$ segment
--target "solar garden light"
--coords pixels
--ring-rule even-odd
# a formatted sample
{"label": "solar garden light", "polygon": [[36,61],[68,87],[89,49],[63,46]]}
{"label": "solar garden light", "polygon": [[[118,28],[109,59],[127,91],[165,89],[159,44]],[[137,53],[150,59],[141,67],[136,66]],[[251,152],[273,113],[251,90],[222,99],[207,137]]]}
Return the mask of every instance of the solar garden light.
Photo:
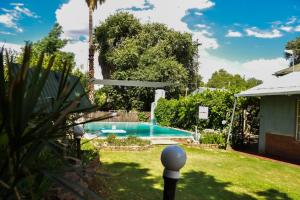
{"label": "solar garden light", "polygon": [[187,157],[185,152],[183,149],[176,145],[172,145],[167,147],[162,151],[161,156],[161,160],[162,164],[165,168],[163,173],[164,185],[163,200],[175,200],[175,194],[177,181],[179,180],[180,175],[179,170],[185,165]]}
{"label": "solar garden light", "polygon": [[73,127],[74,139],[75,137],[76,144],[77,154],[77,158],[80,159],[81,157],[81,141],[80,143],[82,136],[83,138],[84,132],[84,130],[82,126],[78,125],[77,125]]}

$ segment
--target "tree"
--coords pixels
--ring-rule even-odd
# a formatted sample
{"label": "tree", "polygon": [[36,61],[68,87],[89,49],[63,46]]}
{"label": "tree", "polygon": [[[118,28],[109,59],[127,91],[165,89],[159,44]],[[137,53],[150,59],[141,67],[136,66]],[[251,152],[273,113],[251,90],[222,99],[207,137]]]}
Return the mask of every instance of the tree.
{"label": "tree", "polygon": [[240,91],[243,90],[250,88],[262,83],[262,81],[254,78],[251,78],[247,80],[239,75],[237,74],[234,75],[229,73],[225,70],[224,69],[220,69],[220,70],[213,73],[211,77],[208,81],[206,85],[207,87],[216,88],[236,89]]}
{"label": "tree", "polygon": [[[75,56],[73,53],[69,52],[64,52],[60,50],[66,45],[68,41],[66,39],[62,39],[60,38],[62,33],[63,33],[62,27],[57,23],[56,23],[47,35],[43,38],[32,44],[32,50],[30,62],[30,66],[32,67],[36,66],[39,60],[39,57],[42,52],[44,53],[44,60],[43,67],[46,67],[51,57],[51,55],[55,54],[56,58],[54,63],[53,64],[52,70],[58,71],[62,71],[63,69],[64,63],[68,63],[70,66],[72,71],[76,65],[75,60]],[[21,64],[23,56],[24,52],[24,48],[22,53],[18,55],[17,56],[16,61]]]}
{"label": "tree", "polygon": [[36,42],[33,45],[36,51],[40,52],[44,52],[46,54],[52,54],[58,51],[66,45],[68,41],[65,39],[61,39],[60,37],[63,32],[62,27],[57,23],[55,23],[53,27],[50,31],[47,36]]}
{"label": "tree", "polygon": [[116,48],[119,45],[126,39],[132,38],[136,36],[141,29],[141,25],[139,21],[134,16],[127,13],[120,12],[116,14],[109,17],[95,29],[95,35],[98,48],[99,52],[99,56],[98,60],[101,67],[103,78],[106,79],[110,78],[115,66],[112,65],[107,59],[109,52]]}
{"label": "tree", "polygon": [[[288,50],[292,50],[294,53],[295,58],[294,59],[294,63],[295,65],[300,63],[300,37],[297,37],[296,39],[289,41],[286,45],[285,49]],[[294,55],[285,53],[285,57],[288,59],[292,57]],[[290,65],[294,64],[291,61]]]}
{"label": "tree", "polygon": [[100,5],[102,4],[106,1],[104,0],[86,0],[89,10],[89,88],[90,92],[89,93],[89,97],[92,103],[94,100],[94,96],[93,98],[94,93],[94,89],[93,85],[91,81],[94,77],[94,51],[93,34],[93,13],[96,8],[97,8],[98,2]]}
{"label": "tree", "polygon": [[[197,64],[194,57],[197,53],[197,44],[192,40],[192,36],[187,33],[181,33],[167,27],[166,25],[157,23],[141,24],[139,20],[129,13],[120,12],[109,17],[95,29],[95,35],[99,50],[99,63],[102,68],[103,77],[122,80],[158,81],[175,83],[171,86],[166,88],[167,92],[167,98],[176,98],[183,94],[187,85],[195,88],[195,84],[189,83],[201,82],[201,78],[197,73]],[[154,99],[154,88],[130,87],[105,87],[101,90],[106,93],[107,104],[102,108],[109,109],[124,109],[129,110],[133,109],[142,110],[149,110],[151,103]]]}

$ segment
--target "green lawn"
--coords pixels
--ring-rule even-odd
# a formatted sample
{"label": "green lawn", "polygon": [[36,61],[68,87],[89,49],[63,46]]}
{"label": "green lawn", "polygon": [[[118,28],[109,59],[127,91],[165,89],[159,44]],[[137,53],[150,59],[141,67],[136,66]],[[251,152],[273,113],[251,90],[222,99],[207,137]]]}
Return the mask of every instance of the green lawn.
{"label": "green lawn", "polygon": [[[277,200],[290,199],[300,199],[300,167],[287,164],[269,161],[233,152],[220,150],[206,150],[191,148],[185,148],[187,153],[187,162],[185,166],[181,171],[182,176],[177,187],[176,199],[181,200],[206,200],[210,199],[223,200],[229,200],[244,199],[248,200],[257,199]],[[101,152],[101,160],[103,164],[102,170],[110,175],[100,184],[104,184],[110,194],[105,199],[137,200],[140,199],[155,200],[162,199],[162,193],[163,181],[161,176],[163,168],[160,162],[160,153],[164,147],[155,147],[149,151],[141,152]]]}

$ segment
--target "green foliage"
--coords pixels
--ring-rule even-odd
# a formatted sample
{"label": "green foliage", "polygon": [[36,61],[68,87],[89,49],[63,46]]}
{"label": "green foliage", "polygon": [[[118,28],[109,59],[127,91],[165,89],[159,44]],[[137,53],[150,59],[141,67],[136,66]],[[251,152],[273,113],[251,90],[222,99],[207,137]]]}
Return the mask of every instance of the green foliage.
{"label": "green foliage", "polygon": [[116,139],[116,135],[115,134],[111,134],[107,137],[106,141],[110,144],[111,144],[115,143]]}
{"label": "green foliage", "polygon": [[[109,146],[145,146],[150,144],[150,141],[148,140],[144,140],[139,138],[135,136],[129,136],[126,138],[116,138],[118,137],[114,134],[109,134],[106,139],[100,139],[92,140],[96,143],[101,146],[105,144],[106,143],[108,143]],[[91,149],[89,144],[85,149]],[[93,146],[92,148],[94,148]]]}
{"label": "green foliage", "polygon": [[215,72],[214,72],[211,77],[208,81],[206,86],[208,87],[215,88],[237,89],[237,90],[241,91],[255,86],[262,83],[262,81],[254,78],[251,78],[247,80],[239,75],[237,74],[233,75],[229,73],[223,69],[220,70]]}
{"label": "green foliage", "polygon": [[225,146],[226,139],[224,134],[216,132],[212,132],[214,133],[205,133],[201,134],[200,143],[205,144],[217,144],[221,146]]}
{"label": "green foliage", "polygon": [[[36,42],[32,44],[32,50],[30,62],[30,67],[35,67],[38,63],[40,54],[43,52],[44,54],[43,67],[47,66],[50,60],[51,56],[55,54],[56,58],[53,64],[52,69],[52,70],[57,71],[63,71],[64,65],[66,62],[71,68],[71,72],[74,68],[76,63],[75,62],[75,56],[73,53],[60,51],[66,45],[68,41],[60,38],[62,33],[63,33],[62,27],[58,24],[56,23],[48,34],[47,36]],[[24,52],[19,55],[18,55],[16,60],[18,64],[22,62],[22,60]]]}
{"label": "green foliage", "polygon": [[[288,42],[285,47],[285,49],[289,50],[293,50],[295,55],[294,63],[295,65],[300,63],[300,37],[297,37],[296,39],[289,41]],[[287,53],[286,52],[285,57],[288,59],[292,57],[292,55]],[[292,62],[290,64],[292,67]]]}
{"label": "green foliage", "polygon": [[[126,13],[120,12],[107,18],[106,21],[99,25],[95,31],[96,40],[100,51],[99,60],[102,70],[104,78],[109,78],[121,80],[161,81],[175,83],[170,87],[166,88],[168,97],[176,98],[180,96],[187,86],[196,88],[194,84],[187,85],[190,83],[201,82],[201,78],[197,73],[197,64],[194,58],[197,53],[197,44],[192,41],[192,36],[187,33],[181,33],[168,28],[164,25],[159,23],[141,24],[133,15]],[[154,88],[108,87],[103,87],[102,92],[106,93],[107,102],[101,109],[106,109],[145,110],[149,110],[154,97]]]}
{"label": "green foliage", "polygon": [[87,73],[83,73],[82,71],[77,68],[72,70],[72,75],[73,75],[80,78],[80,81],[82,85],[85,89],[85,91],[88,91],[88,75]]}
{"label": "green foliage", "polygon": [[[79,197],[84,198],[75,189],[77,185],[66,180],[63,175],[66,168],[72,170],[64,156],[65,150],[65,143],[70,137],[69,127],[74,126],[74,122],[77,118],[70,114],[79,104],[83,94],[74,99],[69,98],[75,86],[79,80],[71,85],[68,80],[69,72],[67,64],[63,70],[56,97],[53,102],[45,102],[45,106],[39,106],[41,94],[46,82],[55,58],[56,57],[52,56],[46,69],[42,69],[44,55],[42,54],[36,67],[29,76],[29,66],[31,62],[31,44],[25,46],[21,65],[19,70],[14,72],[15,66],[7,55],[4,63],[3,49],[0,52],[0,159],[0,199],[42,199],[44,194],[53,182],[60,184],[67,188]],[[4,73],[6,67],[8,71],[8,79],[4,80]],[[94,199],[98,197],[93,194]],[[73,120],[68,120],[71,116]]]}
{"label": "green foliage", "polygon": [[96,10],[99,3],[100,5],[104,3],[106,1],[104,0],[86,0],[86,2],[89,8],[91,8],[94,12],[95,8]]}
{"label": "green foliage", "polygon": [[100,89],[98,90],[96,90],[95,93],[95,98],[94,100],[95,104],[101,107],[103,107],[103,106],[106,102],[107,97],[105,92],[104,92]]}
{"label": "green foliage", "polygon": [[143,112],[138,112],[138,117],[139,121],[144,122],[148,122],[150,118],[149,113],[147,116],[147,113]]}
{"label": "green foliage", "polygon": [[63,39],[60,39],[60,37],[63,32],[62,28],[57,22],[53,27],[51,31],[49,32],[47,36],[40,40],[35,43],[34,44],[34,48],[39,52],[43,52],[47,54],[52,54],[58,51],[62,48],[67,44],[67,40]]}
{"label": "green foliage", "polygon": [[[164,126],[169,126],[181,128],[188,130],[192,130],[196,124],[200,129],[209,128],[218,129],[223,128],[222,120],[229,120],[230,114],[233,107],[234,99],[234,92],[232,91],[221,90],[211,91],[207,90],[205,92],[184,98],[183,97],[178,100],[171,99],[173,100],[160,99],[157,106],[155,110],[155,116],[158,123]],[[205,106],[209,107],[209,120],[198,120],[198,106]]]}

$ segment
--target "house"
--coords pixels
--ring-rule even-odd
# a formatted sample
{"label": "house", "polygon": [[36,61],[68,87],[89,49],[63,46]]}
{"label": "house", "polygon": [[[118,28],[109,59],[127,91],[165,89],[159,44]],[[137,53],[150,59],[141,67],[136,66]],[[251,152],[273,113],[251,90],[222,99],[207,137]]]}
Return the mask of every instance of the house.
{"label": "house", "polygon": [[300,72],[293,72],[277,78],[275,76],[273,79],[255,87],[235,95],[237,97],[260,97],[261,100],[260,105],[260,120],[259,143],[259,152],[294,160],[300,161]]}

